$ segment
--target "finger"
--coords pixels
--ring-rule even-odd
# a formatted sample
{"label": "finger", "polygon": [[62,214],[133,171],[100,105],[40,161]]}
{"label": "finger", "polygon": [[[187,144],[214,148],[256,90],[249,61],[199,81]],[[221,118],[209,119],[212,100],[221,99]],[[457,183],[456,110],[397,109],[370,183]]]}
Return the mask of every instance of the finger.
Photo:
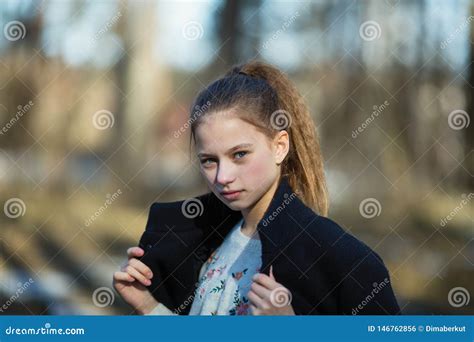
{"label": "finger", "polygon": [[250,290],[247,295],[248,298],[251,303],[252,304],[258,308],[263,308],[264,306],[264,300],[251,290]]}
{"label": "finger", "polygon": [[251,288],[252,292],[253,292],[261,298],[264,299],[269,299],[271,292],[272,291],[255,282],[253,282],[251,286]]}
{"label": "finger", "polygon": [[145,278],[151,279],[153,275],[151,269],[142,262],[137,259],[133,258],[129,260],[129,265],[130,265],[140,272]]}
{"label": "finger", "polygon": [[260,315],[260,311],[257,307],[252,304],[250,304],[251,311],[253,315]]}
{"label": "finger", "polygon": [[273,274],[273,265],[271,265],[270,270],[270,278],[275,281],[276,281],[276,280]]}
{"label": "finger", "polygon": [[148,286],[152,283],[151,282],[150,280],[145,278],[142,274],[133,267],[130,265],[129,265],[125,268],[125,272],[126,272],[137,280],[141,283],[146,286]]}
{"label": "finger", "polygon": [[118,272],[114,272],[113,279],[117,281],[134,282],[135,280],[135,278],[134,278],[127,273],[126,272],[116,271]]}
{"label": "finger", "polygon": [[276,281],[272,279],[267,275],[262,273],[257,273],[259,274],[255,274],[252,279],[253,281],[258,283],[264,287],[271,290],[281,285],[276,282]]}
{"label": "finger", "polygon": [[127,249],[127,254],[129,258],[135,257],[139,257],[143,255],[144,254],[144,250],[142,248],[138,247],[131,247]]}

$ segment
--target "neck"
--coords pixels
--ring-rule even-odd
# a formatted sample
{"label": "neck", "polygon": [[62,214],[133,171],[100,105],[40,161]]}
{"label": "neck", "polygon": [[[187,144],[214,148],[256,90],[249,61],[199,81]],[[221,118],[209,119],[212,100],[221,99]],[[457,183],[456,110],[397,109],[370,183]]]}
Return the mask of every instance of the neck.
{"label": "neck", "polygon": [[267,192],[252,206],[241,211],[244,221],[241,229],[246,235],[251,236],[256,232],[258,223],[262,218],[270,203],[278,187],[279,183],[279,179],[277,179]]}

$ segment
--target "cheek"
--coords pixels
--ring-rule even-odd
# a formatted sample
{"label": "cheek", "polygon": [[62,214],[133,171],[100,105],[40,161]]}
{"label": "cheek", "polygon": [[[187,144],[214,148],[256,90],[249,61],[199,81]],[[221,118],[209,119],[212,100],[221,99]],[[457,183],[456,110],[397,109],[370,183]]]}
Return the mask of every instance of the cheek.
{"label": "cheek", "polygon": [[262,156],[256,156],[251,163],[247,164],[245,168],[243,173],[246,175],[246,179],[250,179],[254,180],[257,184],[263,181],[269,177],[272,177],[274,173],[275,167],[271,158]]}

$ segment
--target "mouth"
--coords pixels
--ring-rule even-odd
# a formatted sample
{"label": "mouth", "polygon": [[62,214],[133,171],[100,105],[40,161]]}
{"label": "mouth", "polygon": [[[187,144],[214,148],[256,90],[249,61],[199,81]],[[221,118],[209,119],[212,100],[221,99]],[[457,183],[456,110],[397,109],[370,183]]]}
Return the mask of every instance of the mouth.
{"label": "mouth", "polygon": [[219,193],[225,198],[229,200],[233,200],[237,199],[240,195],[242,191],[240,190],[236,190],[238,191],[224,191]]}

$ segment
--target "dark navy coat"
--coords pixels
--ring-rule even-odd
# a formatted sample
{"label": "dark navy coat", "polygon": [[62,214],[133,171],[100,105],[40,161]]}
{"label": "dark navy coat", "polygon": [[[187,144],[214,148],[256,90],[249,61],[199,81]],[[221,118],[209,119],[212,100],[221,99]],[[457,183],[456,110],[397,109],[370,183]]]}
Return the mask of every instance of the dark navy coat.
{"label": "dark navy coat", "polygon": [[[303,315],[332,314],[370,314],[374,315],[399,314],[400,310],[392,288],[388,271],[379,255],[362,242],[350,234],[333,221],[317,214],[303,203],[289,186],[287,179],[283,177],[267,210],[257,227],[262,246],[262,272],[268,275],[271,264],[276,281],[290,290],[292,297],[291,304],[296,314]],[[191,200],[165,203],[154,203],[151,207],[145,231],[138,245],[146,251],[141,260],[153,270],[152,284],[149,288],[155,299],[179,314],[189,314],[201,267],[215,249],[220,245],[227,234],[242,217],[240,211],[232,211],[211,192]]]}

